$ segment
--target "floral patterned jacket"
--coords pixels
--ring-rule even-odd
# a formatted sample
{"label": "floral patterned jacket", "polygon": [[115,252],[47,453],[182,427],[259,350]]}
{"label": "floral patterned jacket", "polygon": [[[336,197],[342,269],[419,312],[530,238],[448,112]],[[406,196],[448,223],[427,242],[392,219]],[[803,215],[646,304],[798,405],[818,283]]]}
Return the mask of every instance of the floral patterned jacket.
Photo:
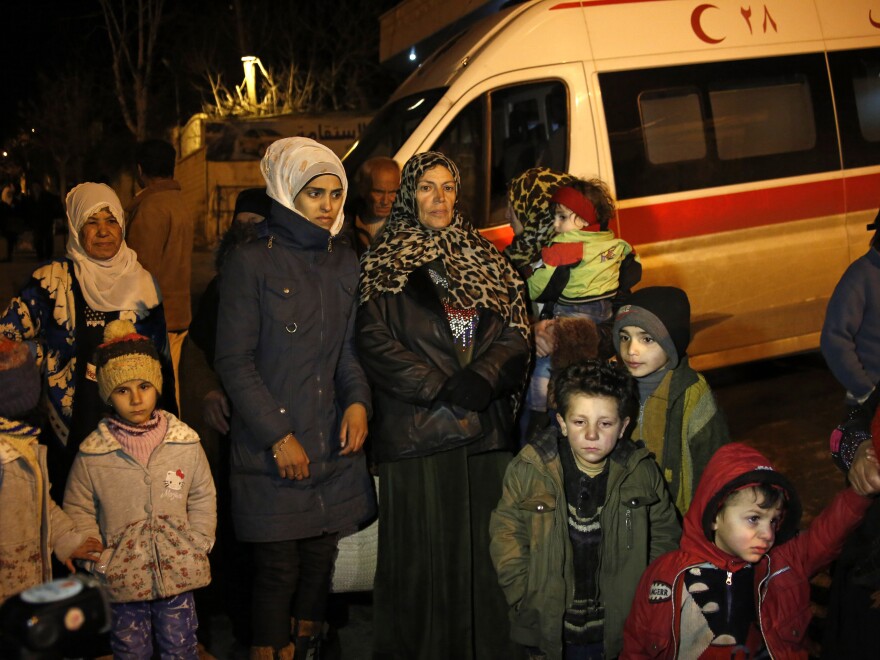
{"label": "floral patterned jacket", "polygon": [[166,435],[145,466],[126,453],[108,429],[106,420],[82,443],[69,477],[63,506],[81,531],[101,538],[107,548],[92,569],[107,589],[113,602],[142,601],[168,597],[207,585],[211,581],[207,554],[213,545],[216,525],[216,492],[206,456],[196,433],[171,413],[159,411],[169,419]]}
{"label": "floral patterned jacket", "polygon": [[[37,444],[37,429],[25,424],[0,417],[0,605],[9,597],[52,578],[50,552],[53,548],[59,560],[64,562],[86,538],[74,529],[74,523],[49,496],[49,480],[46,468],[46,447]],[[35,447],[39,475],[35,474],[34,466],[24,458],[15,441],[16,437],[25,442],[31,441]]]}
{"label": "floral patterned jacket", "polygon": [[[77,324],[86,320],[77,320],[76,309],[83,306],[84,302],[79,285],[73,274],[73,263],[67,258],[49,262],[37,268],[18,296],[13,298],[0,318],[0,333],[15,341],[36,340],[37,360],[47,380],[49,424],[44,433],[51,430],[51,435],[63,445],[67,445],[75,391],[77,386],[76,349]],[[139,318],[135,311],[125,310],[108,315],[107,322],[119,318],[131,320],[139,333],[151,339],[163,360],[163,378],[166,383],[174,383],[173,377],[169,380],[170,359],[168,355],[164,309],[161,304]]]}

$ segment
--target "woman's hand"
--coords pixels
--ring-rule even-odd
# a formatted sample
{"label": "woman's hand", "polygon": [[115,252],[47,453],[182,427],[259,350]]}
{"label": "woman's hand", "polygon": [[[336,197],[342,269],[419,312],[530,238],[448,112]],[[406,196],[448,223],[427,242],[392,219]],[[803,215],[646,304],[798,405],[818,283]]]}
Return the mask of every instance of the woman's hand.
{"label": "woman's hand", "polygon": [[203,418],[208,425],[222,434],[227,434],[230,428],[229,425],[230,411],[229,402],[224,392],[220,389],[216,389],[208,392],[203,399]]}
{"label": "woman's hand", "polygon": [[76,572],[72,559],[77,559],[94,561],[98,561],[104,549],[102,542],[94,537],[88,537],[80,546],[73,551],[68,559],[64,562],[67,567],[72,573]]}
{"label": "woman's hand", "polygon": [[272,445],[272,451],[280,477],[297,481],[310,477],[309,466],[309,459],[304,449],[292,433]]}
{"label": "woman's hand", "polygon": [[342,419],[340,431],[340,444],[342,448],[339,455],[347,455],[360,451],[368,434],[367,413],[365,406],[360,403],[352,403],[345,411]]}
{"label": "woman's hand", "polygon": [[855,491],[861,495],[866,496],[880,492],[880,464],[873,448],[871,440],[861,443],[857,449],[848,476],[850,483]]}
{"label": "woman's hand", "polygon": [[532,328],[534,336],[536,355],[538,357],[545,357],[553,353],[555,346],[555,341],[554,320],[550,319],[545,319],[533,324]]}

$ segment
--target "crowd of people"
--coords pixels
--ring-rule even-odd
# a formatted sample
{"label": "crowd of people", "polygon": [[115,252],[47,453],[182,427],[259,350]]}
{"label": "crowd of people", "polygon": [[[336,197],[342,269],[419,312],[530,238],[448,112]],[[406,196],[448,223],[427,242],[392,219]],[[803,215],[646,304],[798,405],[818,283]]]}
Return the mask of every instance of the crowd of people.
{"label": "crowd of people", "polygon": [[198,658],[200,594],[215,589],[251,659],[319,659],[339,541],[379,518],[374,590],[374,658],[579,660],[624,657],[806,657],[810,578],[844,551],[835,574],[826,654],[846,658],[880,651],[870,636],[880,579],[880,466],[880,415],[878,240],[850,267],[831,299],[821,349],[847,392],[847,416],[830,440],[833,457],[848,474],[850,485],[802,532],[797,492],[762,454],[732,439],[708,384],[689,364],[690,303],[686,292],[674,286],[638,286],[643,269],[635,250],[610,230],[615,203],[605,183],[539,167],[515,176],[507,189],[513,241],[501,254],[459,211],[460,177],[456,163],[440,152],[417,153],[401,167],[389,158],[373,158],[358,174],[356,204],[346,204],[350,186],[342,164],[330,148],[296,136],[270,144],[260,164],[266,187],[242,191],[216,258],[217,273],[192,313],[189,296],[193,231],[173,175],[174,147],[157,140],[139,145],[136,164],[143,190],[125,211],[112,188],[95,182],[77,185],[66,196],[68,239],[65,257],[42,264],[0,317],[0,602],[49,579],[53,569],[88,572],[105,588],[113,619],[106,651],[123,658]]}

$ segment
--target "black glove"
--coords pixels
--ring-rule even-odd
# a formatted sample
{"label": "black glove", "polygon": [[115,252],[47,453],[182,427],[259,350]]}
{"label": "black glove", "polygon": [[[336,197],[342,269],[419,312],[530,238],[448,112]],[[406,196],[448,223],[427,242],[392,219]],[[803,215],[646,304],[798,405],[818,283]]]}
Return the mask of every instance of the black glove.
{"label": "black glove", "polygon": [[482,411],[488,407],[492,399],[493,390],[491,384],[484,378],[472,370],[466,368],[450,376],[437,395],[438,400],[446,401],[472,411]]}

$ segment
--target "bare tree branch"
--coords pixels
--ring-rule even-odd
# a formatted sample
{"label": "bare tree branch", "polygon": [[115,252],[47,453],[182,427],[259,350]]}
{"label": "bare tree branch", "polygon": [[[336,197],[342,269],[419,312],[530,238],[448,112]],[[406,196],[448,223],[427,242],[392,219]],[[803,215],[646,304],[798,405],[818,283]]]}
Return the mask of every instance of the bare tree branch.
{"label": "bare tree branch", "polygon": [[[99,0],[104,16],[112,57],[112,66],[117,97],[125,124],[138,141],[147,137],[147,123],[154,59],[154,52],[162,21],[164,0]],[[136,26],[133,30],[129,27],[132,22]],[[133,58],[132,48],[136,54]],[[133,13],[136,20],[131,19]]]}

